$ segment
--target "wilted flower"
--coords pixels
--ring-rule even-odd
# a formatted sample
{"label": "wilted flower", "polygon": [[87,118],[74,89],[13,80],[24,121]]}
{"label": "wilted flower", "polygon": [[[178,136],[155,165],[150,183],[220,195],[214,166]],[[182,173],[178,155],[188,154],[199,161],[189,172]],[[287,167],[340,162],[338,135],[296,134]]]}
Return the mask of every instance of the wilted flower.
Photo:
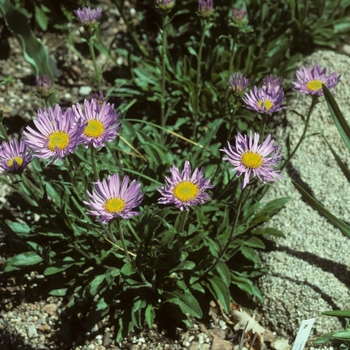
{"label": "wilted flower", "polygon": [[281,87],[283,79],[284,78],[273,75],[268,75],[270,76],[266,76],[263,80],[263,85],[266,86],[270,85],[276,88],[277,88]]}
{"label": "wilted flower", "polygon": [[163,195],[157,202],[161,204],[175,204],[175,206],[181,210],[185,209],[188,210],[189,206],[191,206],[205,203],[206,201],[210,200],[210,196],[204,192],[207,189],[213,188],[214,186],[210,184],[210,179],[203,178],[204,174],[204,168],[201,168],[201,170],[195,169],[191,177],[191,167],[189,162],[185,160],[184,168],[181,174],[178,168],[174,165],[170,170],[171,174],[171,178],[165,177],[167,184],[157,190]]}
{"label": "wilted flower", "polygon": [[198,3],[198,15],[202,16],[203,17],[210,17],[214,12],[213,5],[214,7],[213,0],[199,0]]}
{"label": "wilted flower", "polygon": [[74,10],[75,15],[76,15],[80,22],[84,25],[90,25],[95,23],[98,21],[102,14],[102,8],[92,9],[89,7],[85,7],[82,9],[78,8],[77,10]]}
{"label": "wilted flower", "polygon": [[74,112],[69,107],[64,113],[58,104],[53,108],[51,107],[43,109],[39,109],[38,114],[38,118],[33,122],[38,130],[37,132],[28,125],[23,133],[25,137],[24,142],[35,152],[35,156],[41,158],[55,160],[64,158],[69,153],[73,153],[78,144],[82,143],[82,133],[86,125],[80,120],[76,121]]}
{"label": "wilted flower", "polygon": [[28,147],[22,140],[18,141],[17,139],[14,139],[6,143],[5,140],[0,146],[0,169],[1,169],[7,172],[20,172],[31,162],[32,158],[32,154],[28,151]]}
{"label": "wilted flower", "polygon": [[90,97],[91,99],[95,99],[99,104],[102,108],[103,102],[108,102],[108,98],[104,96],[104,94],[100,89],[98,92],[94,92]]}
{"label": "wilted flower", "polygon": [[36,77],[37,93],[39,97],[43,99],[47,99],[51,96],[52,92],[52,84],[50,76],[47,74],[44,75]]}
{"label": "wilted flower", "polygon": [[114,104],[103,102],[101,107],[97,99],[85,100],[84,101],[84,112],[81,107],[80,104],[74,105],[72,107],[78,121],[80,119],[87,122],[87,124],[82,134],[84,141],[83,142],[87,148],[91,143],[95,148],[105,146],[105,142],[111,142],[116,138],[121,122],[117,123],[120,113],[115,113]]}
{"label": "wilted flower", "polygon": [[117,174],[113,175],[109,175],[107,181],[105,178],[101,181],[94,182],[94,191],[91,193],[87,191],[90,201],[83,201],[87,206],[91,207],[91,210],[87,210],[88,214],[101,217],[96,220],[107,224],[112,218],[122,218],[127,219],[140,214],[140,211],[132,211],[132,209],[140,205],[144,195],[140,191],[141,184],[140,186],[134,179],[128,187],[129,180],[129,176],[124,176],[121,183],[120,176]]}
{"label": "wilted flower", "polygon": [[161,12],[165,13],[166,14],[170,12],[171,10],[175,5],[175,0],[155,0],[155,5],[156,9],[157,9]]}
{"label": "wilted flower", "polygon": [[233,73],[232,77],[229,78],[229,80],[232,90],[233,94],[237,96],[241,97],[244,95],[245,91],[250,83],[251,81],[243,74],[237,73]]}
{"label": "wilted flower", "polygon": [[254,89],[246,93],[242,100],[246,103],[248,109],[255,111],[259,113],[270,114],[281,110],[285,107],[282,105],[284,101],[284,93],[282,88],[277,89],[271,85],[261,87],[260,89],[255,86],[254,85]]}
{"label": "wilted flower", "polygon": [[298,91],[307,94],[322,96],[323,95],[322,84],[326,85],[330,89],[334,88],[338,83],[341,76],[334,72],[326,77],[326,67],[322,71],[319,63],[314,67],[310,66],[309,68],[303,67],[296,72],[297,80],[296,82],[293,82],[294,88]]}
{"label": "wilted flower", "polygon": [[253,137],[251,131],[249,138],[240,134],[236,135],[236,145],[233,146],[228,143],[228,149],[220,149],[228,155],[222,159],[227,160],[234,166],[233,171],[237,171],[237,177],[245,173],[242,185],[242,189],[249,183],[251,175],[256,176],[263,182],[274,181],[282,177],[279,173],[279,170],[275,170],[272,168],[279,163],[281,156],[279,146],[275,146],[270,134],[261,145],[258,145],[260,135],[256,132]]}
{"label": "wilted flower", "polygon": [[247,12],[242,9],[238,8],[233,8],[232,11],[231,21],[235,26],[239,27],[246,23],[247,21],[245,17]]}

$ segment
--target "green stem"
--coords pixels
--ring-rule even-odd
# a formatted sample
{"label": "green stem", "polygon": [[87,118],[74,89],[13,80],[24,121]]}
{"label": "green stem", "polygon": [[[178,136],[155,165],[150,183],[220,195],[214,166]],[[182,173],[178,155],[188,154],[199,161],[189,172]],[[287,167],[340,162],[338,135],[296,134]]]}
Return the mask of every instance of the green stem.
{"label": "green stem", "polygon": [[124,236],[123,230],[120,223],[120,220],[116,219],[118,220],[115,220],[120,237],[123,249],[127,259],[131,265],[135,270],[140,277],[143,282],[147,287],[152,288],[152,284],[147,281],[143,273],[138,267],[135,262],[130,256],[128,252],[127,247]]}
{"label": "green stem", "polygon": [[187,210],[183,210],[179,215],[180,215],[179,226],[178,224],[177,233],[177,246],[178,250],[177,254],[180,260],[183,245],[182,242],[182,234],[181,234],[184,228],[186,221],[188,213],[188,211]]}
{"label": "green stem", "polygon": [[91,162],[93,170],[94,176],[94,180],[97,181],[99,177],[98,174],[95,158],[95,154],[96,154],[94,146],[91,143],[90,148],[91,158]]}
{"label": "green stem", "polygon": [[37,204],[42,211],[47,217],[51,224],[61,232],[72,244],[74,249],[83,256],[87,259],[90,260],[92,259],[86,252],[76,245],[76,243],[57,223],[57,221],[52,218],[46,207],[42,205],[42,201],[38,199],[37,195],[42,193],[35,191],[40,190],[35,187],[35,189],[33,192],[33,184],[28,180],[26,176],[22,173],[20,179],[21,177],[22,182],[27,190],[31,193]]}
{"label": "green stem", "polygon": [[90,35],[88,40],[89,48],[93,64],[95,72],[96,81],[99,89],[101,88],[101,71],[98,69],[96,59],[94,47],[94,42],[93,35]]}
{"label": "green stem", "polygon": [[233,122],[236,114],[237,108],[236,97],[235,100],[232,110],[229,105],[230,110],[230,114],[231,114],[229,127],[228,129],[227,140],[230,140],[232,135],[233,129]]}
{"label": "green stem", "polygon": [[[161,101],[160,99],[161,105],[161,127],[165,129],[166,122],[165,113],[165,109],[166,87],[166,69],[167,37],[167,27],[169,18],[168,15],[163,15],[162,18],[162,40],[161,63]],[[165,137],[163,129],[161,132],[161,143],[164,144],[165,142]]]}
{"label": "green stem", "polygon": [[201,83],[201,66],[203,46],[204,46],[205,34],[207,30],[209,23],[205,21],[203,26],[203,23],[202,26],[202,30],[198,53],[197,58],[196,87],[195,86],[196,91],[195,100],[194,117],[195,117],[194,123],[193,134],[193,138],[196,138],[197,127],[199,112],[199,104],[202,84]]}
{"label": "green stem", "polygon": [[248,186],[244,188],[243,188],[240,194],[240,195],[235,213],[231,230],[230,234],[225,246],[224,247],[219,254],[217,259],[214,264],[205,271],[206,274],[214,269],[215,269],[218,264],[222,259],[226,253],[234,237],[234,233],[236,229],[241,210],[241,208],[243,201],[245,190],[246,190]]}
{"label": "green stem", "polygon": [[9,140],[5,127],[4,127],[2,122],[4,117],[3,114],[3,110],[0,110],[0,133],[3,135],[6,142],[9,142]]}
{"label": "green stem", "polygon": [[135,42],[137,46],[141,52],[145,57],[149,57],[149,55],[145,48],[141,43],[134,31],[133,24],[126,19],[122,6],[119,0],[115,0],[115,3],[119,12],[119,13],[127,27],[127,30],[132,37]]}
{"label": "green stem", "polygon": [[78,191],[78,185],[76,179],[75,173],[73,167],[72,168],[71,164],[69,160],[69,157],[65,157],[64,159],[64,163],[66,167],[70,178],[73,184],[74,188]]}
{"label": "green stem", "polygon": [[314,108],[318,102],[318,96],[312,96],[312,102],[309,109],[306,120],[304,125],[304,129],[302,134],[296,146],[293,151],[289,156],[280,169],[281,173],[283,170],[287,165],[297,151],[305,137],[307,131],[311,116],[312,112]]}
{"label": "green stem", "polygon": [[263,114],[262,117],[260,129],[260,137],[262,141],[264,138],[265,129],[268,115],[267,114]]}

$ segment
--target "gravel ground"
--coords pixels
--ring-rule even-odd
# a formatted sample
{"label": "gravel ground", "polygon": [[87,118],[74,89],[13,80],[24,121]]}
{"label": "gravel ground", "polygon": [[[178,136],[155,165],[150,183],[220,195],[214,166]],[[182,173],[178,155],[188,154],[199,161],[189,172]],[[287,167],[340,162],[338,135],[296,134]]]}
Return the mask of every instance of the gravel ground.
{"label": "gravel ground", "polygon": [[[294,336],[302,320],[317,317],[313,329],[313,335],[321,335],[336,330],[342,326],[337,319],[321,315],[321,311],[337,309],[349,309],[350,263],[350,239],[335,228],[315,210],[302,200],[300,195],[291,182],[291,178],[311,191],[315,198],[336,216],[349,223],[350,215],[348,210],[350,199],[350,187],[321,135],[314,135],[305,140],[287,168],[283,173],[284,178],[270,189],[265,200],[288,196],[294,199],[279,213],[267,225],[282,230],[287,238],[271,240],[268,251],[261,253],[262,262],[269,267],[269,272],[258,282],[264,297],[264,303],[258,310],[263,325],[275,330],[281,335],[290,338]],[[350,113],[348,108],[350,96],[348,82],[350,78],[349,66],[350,60],[348,56],[328,51],[319,51],[306,58],[300,65],[310,66],[318,63],[323,67],[327,67],[327,74],[336,71],[342,76],[336,90],[336,99],[348,122],[350,122]],[[288,101],[286,118],[277,129],[275,140],[283,146],[289,133],[293,149],[301,136],[304,125],[300,117],[291,111],[293,109],[306,116],[311,101],[311,97],[293,91]],[[349,154],[330,116],[326,103],[322,102],[315,107],[307,134],[323,133],[342,160],[349,166]]]}

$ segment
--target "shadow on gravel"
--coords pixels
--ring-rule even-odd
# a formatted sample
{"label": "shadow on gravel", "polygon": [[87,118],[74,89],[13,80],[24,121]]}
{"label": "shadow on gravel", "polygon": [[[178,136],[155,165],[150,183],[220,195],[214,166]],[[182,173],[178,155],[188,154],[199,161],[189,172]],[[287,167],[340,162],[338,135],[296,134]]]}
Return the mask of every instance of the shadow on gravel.
{"label": "shadow on gravel", "polygon": [[3,350],[28,350],[39,349],[41,348],[34,347],[29,344],[27,344],[21,336],[12,334],[3,329],[0,329],[0,348]]}

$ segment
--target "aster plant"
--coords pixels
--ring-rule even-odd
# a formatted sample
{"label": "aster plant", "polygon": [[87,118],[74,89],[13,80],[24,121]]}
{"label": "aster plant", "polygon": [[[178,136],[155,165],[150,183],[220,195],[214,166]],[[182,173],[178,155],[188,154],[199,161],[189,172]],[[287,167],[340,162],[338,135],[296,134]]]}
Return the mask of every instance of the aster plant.
{"label": "aster plant", "polygon": [[7,172],[12,173],[22,172],[25,168],[32,160],[32,153],[30,152],[28,147],[23,140],[14,139],[7,142],[3,142],[0,146],[0,169]]}
{"label": "aster plant", "polygon": [[329,89],[333,89],[339,82],[341,76],[334,72],[328,75],[326,73],[328,68],[321,68],[319,64],[315,65],[317,66],[303,67],[296,72],[297,81],[292,82],[294,89],[301,93],[315,95],[319,96],[323,96],[322,83]]}
{"label": "aster plant", "polygon": [[129,184],[129,176],[124,176],[122,180],[120,180],[119,174],[109,175],[108,178],[94,183],[94,189],[93,193],[87,192],[90,201],[83,201],[89,207],[88,214],[99,217],[97,220],[105,224],[111,220],[117,218],[128,219],[136,215],[140,215],[140,211],[134,211],[133,208],[139,206],[144,195],[140,191],[141,185],[134,180]]}
{"label": "aster plant", "polygon": [[283,105],[284,101],[284,92],[282,88],[276,90],[273,85],[269,84],[270,85],[265,85],[259,88],[255,85],[253,89],[246,93],[242,100],[246,103],[246,108],[261,114],[271,114],[275,112],[281,111],[284,107]]}
{"label": "aster plant", "polygon": [[102,8],[91,9],[90,7],[83,7],[82,9],[78,8],[77,10],[74,10],[74,12],[79,21],[84,25],[91,25],[96,23],[100,18],[102,14]]}
{"label": "aster plant", "polygon": [[84,141],[82,135],[86,125],[80,119],[76,120],[73,110],[69,107],[66,111],[62,111],[61,107],[57,104],[54,108],[50,107],[43,109],[39,109],[37,119],[33,121],[37,129],[35,130],[29,126],[27,126],[23,133],[24,139],[24,143],[30,147],[34,152],[34,157],[44,159],[48,159],[55,162],[59,159],[63,159],[66,155],[75,151],[76,147]]}
{"label": "aster plant", "polygon": [[296,153],[306,136],[307,131],[311,118],[311,116],[315,106],[319,103],[319,98],[324,95],[323,91],[322,86],[326,86],[327,89],[334,89],[339,82],[340,76],[336,72],[332,72],[330,75],[326,76],[327,68],[321,68],[319,64],[314,67],[310,66],[309,68],[303,67],[296,71],[296,81],[292,82],[294,89],[300,93],[311,96],[311,102],[306,118],[304,122],[304,127],[303,132],[299,140],[293,150],[289,154],[286,160],[281,168],[283,170]]}
{"label": "aster plant", "polygon": [[173,204],[183,212],[184,209],[188,211],[190,206],[194,206],[205,203],[206,201],[210,200],[210,196],[204,191],[215,186],[210,185],[210,179],[204,179],[204,168],[194,170],[193,175],[191,172],[191,166],[189,161],[185,161],[184,167],[181,173],[178,167],[174,166],[170,169],[171,177],[165,177],[166,185],[158,189],[162,197],[157,201],[161,204]]}
{"label": "aster plant", "polygon": [[244,177],[242,183],[242,190],[248,185],[251,180],[251,177],[256,177],[264,183],[273,182],[280,178],[281,178],[280,171],[275,169],[281,159],[280,148],[275,145],[270,135],[265,139],[263,143],[259,145],[260,134],[254,132],[254,137],[251,132],[249,136],[238,134],[236,137],[235,147],[228,142],[228,147],[220,150],[227,155],[223,159],[228,161],[233,166],[232,170],[236,172],[238,177],[244,174]]}

